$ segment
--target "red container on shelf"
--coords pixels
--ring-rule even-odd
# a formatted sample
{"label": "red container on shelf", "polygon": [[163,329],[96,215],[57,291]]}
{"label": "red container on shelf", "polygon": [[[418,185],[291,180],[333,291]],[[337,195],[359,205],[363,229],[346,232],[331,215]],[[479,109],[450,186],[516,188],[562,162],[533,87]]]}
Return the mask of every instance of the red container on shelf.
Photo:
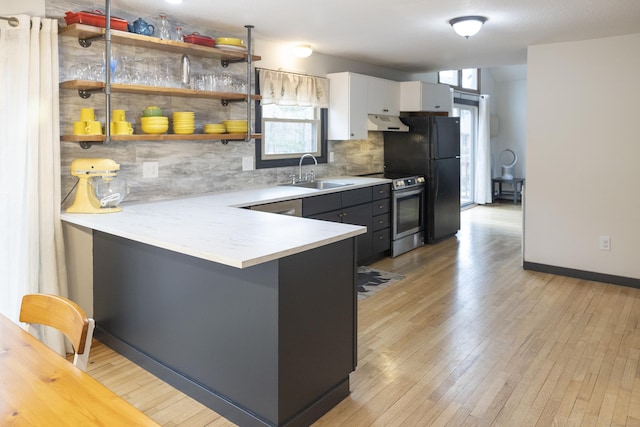
{"label": "red container on shelf", "polygon": [[184,42],[212,47],[214,46],[216,40],[211,37],[198,34],[200,33],[195,32],[191,34],[183,36]]}
{"label": "red container on shelf", "polygon": [[[76,12],[78,13],[68,12],[65,13],[65,21],[67,25],[75,24],[76,23],[105,28],[106,26],[106,16],[101,12],[96,10],[92,12],[86,11]],[[117,17],[111,16],[110,23],[111,21],[111,29],[123,31],[128,31],[127,25],[127,21]]]}

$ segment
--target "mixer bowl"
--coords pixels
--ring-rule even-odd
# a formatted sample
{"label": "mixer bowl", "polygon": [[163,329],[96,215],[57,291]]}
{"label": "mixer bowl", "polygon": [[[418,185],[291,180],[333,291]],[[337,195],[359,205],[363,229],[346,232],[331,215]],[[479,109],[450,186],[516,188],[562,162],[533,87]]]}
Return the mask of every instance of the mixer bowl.
{"label": "mixer bowl", "polygon": [[94,194],[101,208],[115,208],[123,201],[128,194],[129,190],[126,179],[121,177],[115,177],[113,178],[95,178],[91,180]]}

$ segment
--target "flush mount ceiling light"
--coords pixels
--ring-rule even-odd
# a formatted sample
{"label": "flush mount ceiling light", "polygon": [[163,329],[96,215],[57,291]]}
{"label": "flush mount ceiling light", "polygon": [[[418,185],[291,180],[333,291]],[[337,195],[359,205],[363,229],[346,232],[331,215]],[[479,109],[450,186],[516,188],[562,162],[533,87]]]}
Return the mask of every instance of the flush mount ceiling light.
{"label": "flush mount ceiling light", "polygon": [[306,44],[301,44],[293,47],[293,54],[298,57],[300,58],[304,58],[309,57],[312,53],[313,51],[310,45]]}
{"label": "flush mount ceiling light", "polygon": [[468,39],[470,37],[478,33],[482,26],[487,20],[487,18],[482,16],[465,16],[452,19],[449,22],[453,28],[456,33]]}
{"label": "flush mount ceiling light", "polygon": [[182,3],[182,0],[164,0],[168,3],[173,4],[178,4]]}

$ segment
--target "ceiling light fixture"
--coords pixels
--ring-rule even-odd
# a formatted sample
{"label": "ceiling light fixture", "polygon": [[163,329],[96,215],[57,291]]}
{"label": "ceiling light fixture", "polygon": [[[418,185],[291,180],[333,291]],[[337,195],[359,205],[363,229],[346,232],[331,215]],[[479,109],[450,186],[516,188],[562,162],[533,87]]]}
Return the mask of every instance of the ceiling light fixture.
{"label": "ceiling light fixture", "polygon": [[452,19],[449,22],[453,28],[456,33],[463,37],[468,38],[478,33],[483,25],[487,20],[487,18],[482,16],[465,16]]}
{"label": "ceiling light fixture", "polygon": [[300,58],[304,58],[309,57],[312,53],[313,51],[310,45],[306,44],[301,44],[293,47],[293,54],[298,57]]}
{"label": "ceiling light fixture", "polygon": [[164,0],[168,3],[173,4],[178,4],[182,3],[182,0]]}

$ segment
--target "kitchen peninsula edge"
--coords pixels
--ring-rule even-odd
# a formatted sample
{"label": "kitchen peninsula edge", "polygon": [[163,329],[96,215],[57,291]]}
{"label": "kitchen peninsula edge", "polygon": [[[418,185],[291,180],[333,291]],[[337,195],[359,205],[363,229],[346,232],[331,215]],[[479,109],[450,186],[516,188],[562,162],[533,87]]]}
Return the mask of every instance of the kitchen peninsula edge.
{"label": "kitchen peninsula edge", "polygon": [[355,237],[366,231],[362,227],[240,209],[252,205],[306,197],[385,183],[384,179],[343,177],[332,179],[351,184],[338,189],[316,190],[286,186],[276,186],[163,201],[125,205],[122,213],[104,215],[61,214],[68,227],[88,229],[93,253],[93,315],[96,320],[98,338],[153,373],[239,425],[308,425],[349,394],[349,375],[356,367],[356,334],[357,300],[355,286]]}

